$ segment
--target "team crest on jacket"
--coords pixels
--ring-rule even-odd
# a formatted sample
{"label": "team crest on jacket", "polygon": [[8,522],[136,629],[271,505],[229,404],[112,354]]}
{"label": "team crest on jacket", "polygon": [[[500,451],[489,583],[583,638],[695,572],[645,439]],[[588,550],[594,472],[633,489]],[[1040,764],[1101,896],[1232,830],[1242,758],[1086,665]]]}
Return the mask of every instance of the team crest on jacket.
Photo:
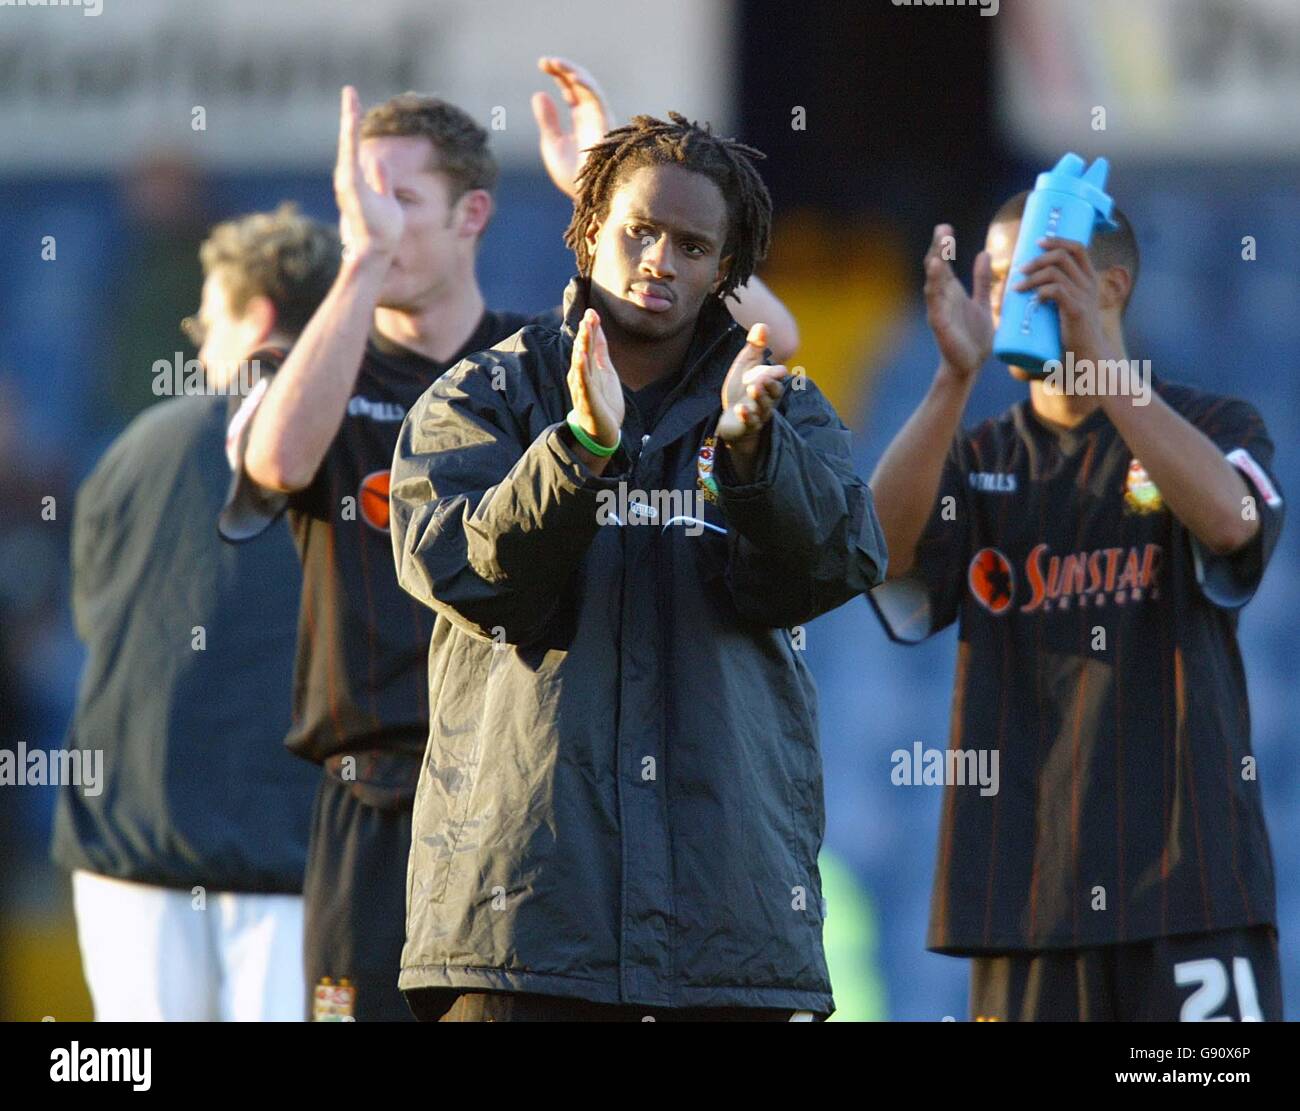
{"label": "team crest on jacket", "polygon": [[975,554],[968,568],[968,583],[971,591],[977,601],[993,614],[1000,615],[1006,612],[1012,604],[1014,593],[1014,573],[1011,563],[999,549],[987,546]]}
{"label": "team crest on jacket", "polygon": [[718,491],[716,481],[713,474],[716,451],[716,439],[712,435],[705,438],[697,458],[697,486],[702,492],[705,499],[710,502],[717,503],[718,499]]}
{"label": "team crest on jacket", "polygon": [[354,1011],[355,1007],[356,988],[344,977],[335,985],[330,977],[323,977],[314,988],[312,1021],[320,1022],[324,1021],[347,1022],[355,1021]]}
{"label": "team crest on jacket", "polygon": [[358,493],[358,507],[362,517],[372,528],[385,533],[389,532],[389,512],[390,470],[382,470],[369,473],[361,482]]}
{"label": "team crest on jacket", "polygon": [[1163,508],[1163,501],[1158,489],[1136,456],[1131,460],[1126,477],[1124,498],[1127,511],[1143,515],[1157,512]]}

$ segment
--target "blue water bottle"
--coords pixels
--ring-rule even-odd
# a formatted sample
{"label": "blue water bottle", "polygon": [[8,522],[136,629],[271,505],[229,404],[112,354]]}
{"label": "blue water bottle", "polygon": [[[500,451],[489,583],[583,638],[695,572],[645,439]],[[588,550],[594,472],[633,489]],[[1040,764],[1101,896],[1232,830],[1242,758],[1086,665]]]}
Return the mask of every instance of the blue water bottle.
{"label": "blue water bottle", "polygon": [[1058,310],[1054,303],[1040,301],[1033,290],[1018,292],[1012,288],[1022,280],[1018,270],[1044,251],[1036,242],[1045,236],[1075,240],[1087,246],[1097,226],[1113,229],[1117,226],[1111,219],[1113,200],[1105,191],[1108,161],[1098,157],[1085,173],[1085,160],[1073,153],[1066,153],[1051,171],[1038,175],[1033,192],[1027,198],[1001,308],[1000,322],[993,341],[996,358],[1041,377],[1044,362],[1063,359]]}

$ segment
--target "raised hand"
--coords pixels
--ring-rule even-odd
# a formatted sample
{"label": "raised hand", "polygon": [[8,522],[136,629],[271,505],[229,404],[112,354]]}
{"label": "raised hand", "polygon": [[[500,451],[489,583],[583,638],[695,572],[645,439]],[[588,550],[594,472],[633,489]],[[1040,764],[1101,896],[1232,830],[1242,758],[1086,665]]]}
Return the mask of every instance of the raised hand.
{"label": "raised hand", "polygon": [[1080,242],[1052,237],[1039,240],[1043,252],[1022,268],[1023,277],[1014,288],[1018,291],[1034,290],[1041,301],[1057,304],[1063,349],[1074,353],[1076,358],[1096,359],[1121,356],[1108,350],[1101,315],[1101,285],[1086,248]]}
{"label": "raised hand", "polygon": [[612,125],[602,92],[588,71],[572,62],[556,57],[542,57],[538,63],[539,69],[553,77],[570,111],[572,124],[568,130],[563,127],[558,107],[550,95],[544,92],[534,93],[531,103],[540,134],[540,151],[546,170],[557,188],[572,198],[576,195],[576,178],[586,160],[585,150],[601,140]]}
{"label": "raised hand", "polygon": [[390,255],[396,251],[404,226],[404,213],[392,190],[385,167],[378,161],[372,162],[363,170],[360,154],[361,111],[359,97],[354,87],[346,86],[342,89],[338,154],[333,179],[336,200],[340,213],[340,234],[347,258],[372,254]]}
{"label": "raised hand", "polygon": [[593,440],[605,447],[617,445],[624,416],[625,403],[621,382],[611,360],[598,313],[592,309],[587,309],[579,325],[573,349],[567,383],[579,424]]}
{"label": "raised hand", "polygon": [[789,374],[785,366],[764,364],[768,337],[766,324],[756,323],[750,330],[745,345],[735,358],[724,381],[721,393],[722,412],[717,425],[717,434],[733,448],[742,452],[756,449],[762,429],[769,421],[782,391],[781,380]]}
{"label": "raised hand", "polygon": [[924,261],[927,320],[938,344],[943,361],[958,377],[965,379],[974,374],[990,355],[994,332],[990,303],[992,280],[991,257],[987,251],[980,252],[975,261],[973,295],[968,295],[950,263],[942,254],[945,239],[953,235],[951,225],[937,225]]}

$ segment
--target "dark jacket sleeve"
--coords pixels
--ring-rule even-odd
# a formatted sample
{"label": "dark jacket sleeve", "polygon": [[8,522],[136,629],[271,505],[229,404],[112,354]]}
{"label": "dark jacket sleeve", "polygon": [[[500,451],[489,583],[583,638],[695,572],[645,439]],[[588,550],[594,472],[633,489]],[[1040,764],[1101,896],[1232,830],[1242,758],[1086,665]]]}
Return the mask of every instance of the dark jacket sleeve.
{"label": "dark jacket sleeve", "polygon": [[874,510],[870,490],[853,469],[850,433],[816,385],[804,378],[798,390],[793,382],[786,390],[769,425],[755,481],[739,485],[725,446],[718,453],[717,477],[719,501],[731,533],[727,582],[736,608],[743,618],[786,629],[806,622],[871,589],[884,578],[887,557],[883,535]]}
{"label": "dark jacket sleeve", "polygon": [[[599,491],[617,488],[617,478],[593,476],[571,451],[571,435],[563,421],[546,425],[534,438],[523,431],[538,404],[517,361],[541,357],[532,351],[504,356],[480,354],[463,361],[438,380],[409,411],[402,428],[392,467],[390,526],[398,580],[407,592],[471,634],[512,643],[527,643],[543,629],[597,531]],[[499,363],[505,371],[505,389],[494,389],[494,370]],[[611,471],[623,471],[627,459],[621,450],[611,461]]]}

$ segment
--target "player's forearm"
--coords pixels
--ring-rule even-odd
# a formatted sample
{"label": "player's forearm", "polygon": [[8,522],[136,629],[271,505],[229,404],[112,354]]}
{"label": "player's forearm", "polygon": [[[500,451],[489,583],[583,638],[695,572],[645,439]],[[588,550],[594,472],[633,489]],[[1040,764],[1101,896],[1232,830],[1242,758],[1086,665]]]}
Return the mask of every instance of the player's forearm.
{"label": "player's forearm", "polygon": [[338,430],[353,389],[383,281],[390,263],[388,256],[366,254],[344,262],[335,283],[299,337],[267,391],[251,425],[244,466],[252,480],[271,490],[292,491],[309,485]]}
{"label": "player's forearm", "polygon": [[1212,552],[1225,556],[1251,542],[1259,526],[1257,516],[1244,513],[1244,500],[1250,492],[1243,478],[1205,434],[1191,424],[1153,392],[1148,405],[1137,406],[1129,396],[1104,397],[1103,405],[1125,444],[1142,464],[1172,513]]}
{"label": "player's forearm", "polygon": [[748,330],[756,323],[768,324],[768,344],[777,363],[782,363],[793,355],[799,344],[798,326],[793,315],[775,293],[756,276],[752,276],[748,282],[735,291],[735,300],[730,299],[726,302],[734,320]]}
{"label": "player's forearm", "polygon": [[889,554],[887,578],[891,579],[909,572],[914,561],[915,549],[930,517],[941,480],[946,455],[958,429],[974,378],[960,379],[941,366],[925,398],[898,433],[875,468],[869,483]]}

